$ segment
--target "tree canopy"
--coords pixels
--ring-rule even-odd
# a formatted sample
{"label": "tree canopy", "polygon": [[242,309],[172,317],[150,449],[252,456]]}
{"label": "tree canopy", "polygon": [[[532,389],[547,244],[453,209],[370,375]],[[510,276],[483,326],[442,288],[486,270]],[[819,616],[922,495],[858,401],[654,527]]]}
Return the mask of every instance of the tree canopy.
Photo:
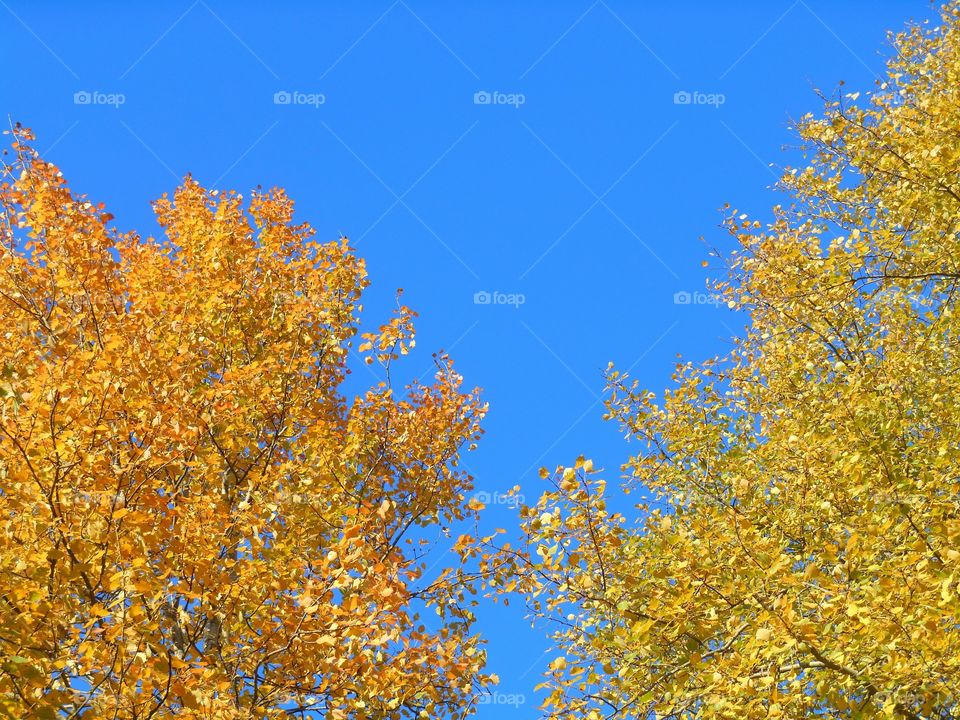
{"label": "tree canopy", "polygon": [[[413,344],[413,312],[403,306],[378,331],[357,337],[361,295],[368,282],[364,266],[345,239],[320,244],[307,225],[293,222],[293,203],[282,190],[256,191],[246,203],[238,194],[205,189],[191,178],[154,206],[164,239],[115,230],[104,208],[71,191],[59,171],[31,148],[32,134],[17,125],[0,187],[0,313],[4,321],[0,347],[0,716],[15,718],[281,718],[307,711],[329,718],[463,717],[476,691],[490,681],[465,594],[471,586],[453,554],[443,571],[426,576],[426,537],[476,513],[466,499],[472,480],[459,466],[460,451],[478,438],[485,408],[475,392],[465,392],[449,358],[438,354],[433,383],[393,388],[389,369]],[[384,365],[388,380],[351,399],[342,391],[350,357]]]}
{"label": "tree canopy", "polygon": [[625,466],[624,489],[647,494],[631,517],[611,509],[615,496],[588,460],[544,475],[553,487],[524,512],[525,545],[500,548],[487,562],[500,592],[524,594],[534,617],[554,623],[557,655],[547,672],[547,715],[559,718],[953,718],[960,712],[960,476],[960,319],[957,308],[960,255],[960,3],[949,2],[938,30],[916,25],[893,37],[893,58],[873,93],[827,96],[822,116],[806,115],[796,123],[806,160],[779,182],[789,201],[775,207],[768,223],[731,209],[726,225],[739,245],[717,290],[749,323],[729,354],[707,362],[678,365],[674,386],[658,397],[615,369],[609,371],[608,415],[641,447]]}

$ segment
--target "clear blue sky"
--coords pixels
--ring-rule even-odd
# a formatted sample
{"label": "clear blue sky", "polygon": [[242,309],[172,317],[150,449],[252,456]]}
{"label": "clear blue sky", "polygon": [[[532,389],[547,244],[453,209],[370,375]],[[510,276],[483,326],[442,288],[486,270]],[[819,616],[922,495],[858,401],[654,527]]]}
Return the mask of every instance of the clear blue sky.
{"label": "clear blue sky", "polygon": [[[151,3],[0,0],[4,68],[0,110],[36,130],[40,149],[62,168],[75,189],[107,204],[122,229],[154,230],[149,204],[189,171],[204,185],[239,189],[282,184],[298,202],[299,218],[313,224],[322,238],[350,235],[366,259],[373,284],[366,302],[369,320],[385,317],[400,286],[407,304],[421,312],[411,374],[423,376],[434,349],[449,349],[469,383],[484,387],[491,407],[481,448],[467,459],[479,489],[492,495],[520,482],[529,502],[540,491],[536,468],[569,463],[582,452],[615,479],[631,448],[601,416],[602,369],[611,360],[653,390],[668,386],[677,354],[695,361],[722,351],[745,320],[711,304],[675,304],[675,292],[701,292],[711,270],[700,267],[710,248],[732,249],[718,225],[722,203],[763,215],[778,198],[767,189],[775,179],[768,165],[795,162],[789,119],[820,108],[813,87],[869,90],[887,52],[886,30],[935,13],[923,0],[775,0],[771,2],[627,2],[623,0],[556,0],[536,3],[405,0],[352,3],[279,3],[209,0]],[[480,708],[481,719],[536,717],[535,685],[546,662],[543,630],[531,630],[519,605],[495,608],[483,605],[479,621],[489,639],[489,669],[501,676],[501,702],[522,694],[524,704],[494,703]],[[513,510],[493,503],[487,513],[491,527],[514,524]],[[491,299],[522,302],[477,304],[476,292],[503,293]],[[677,103],[676,92],[701,93]]]}

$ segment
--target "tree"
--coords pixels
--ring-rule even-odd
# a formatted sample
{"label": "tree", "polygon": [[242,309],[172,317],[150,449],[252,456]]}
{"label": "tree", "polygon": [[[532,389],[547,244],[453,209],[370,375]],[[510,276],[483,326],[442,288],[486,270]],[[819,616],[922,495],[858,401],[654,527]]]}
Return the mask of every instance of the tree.
{"label": "tree", "polygon": [[[0,447],[0,716],[15,718],[307,718],[464,717],[476,690],[490,681],[466,596],[472,585],[462,567],[452,564],[438,577],[425,577],[428,531],[477,514],[466,500],[472,478],[458,466],[460,450],[475,443],[485,408],[475,392],[465,392],[448,356],[436,356],[436,381],[397,392],[387,379],[350,401],[342,393],[367,274],[345,239],[319,244],[308,225],[293,222],[293,204],[282,190],[254,193],[246,205],[236,193],[207,190],[191,179],[154,204],[165,241],[115,231],[104,209],[71,192],[59,171],[32,150],[29,130],[16,126],[0,189],[2,221]],[[402,305],[395,316],[353,350],[387,369],[413,345],[413,313]],[[419,619],[425,607],[438,619]]]}
{"label": "tree", "polygon": [[535,618],[554,622],[558,654],[546,672],[546,713],[556,718],[960,718],[960,313],[960,2],[950,2],[942,9],[942,27],[932,31],[916,25],[895,37],[887,76],[867,99],[855,93],[826,99],[823,117],[804,116],[798,124],[806,166],[784,173],[781,183],[790,203],[775,208],[768,225],[732,210],[726,225],[740,245],[729,262],[729,278],[716,284],[731,307],[746,314],[749,323],[729,354],[703,364],[679,364],[674,386],[659,399],[613,368],[609,372],[608,413],[642,448],[625,466],[624,490],[644,493],[636,519],[611,510],[614,496],[588,460],[544,474],[553,484],[536,505],[522,510],[526,543],[493,551],[486,564],[501,592],[524,594]]}

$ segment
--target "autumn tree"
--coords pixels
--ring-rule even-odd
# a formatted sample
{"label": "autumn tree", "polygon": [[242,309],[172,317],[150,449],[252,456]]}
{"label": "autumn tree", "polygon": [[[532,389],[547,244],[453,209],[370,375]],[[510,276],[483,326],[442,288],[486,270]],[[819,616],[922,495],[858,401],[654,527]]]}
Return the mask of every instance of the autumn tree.
{"label": "autumn tree", "polygon": [[933,31],[917,25],[894,37],[888,72],[872,93],[826,96],[823,115],[802,117],[797,125],[806,160],[781,178],[789,202],[775,208],[768,224],[731,210],[726,226],[740,244],[718,289],[748,325],[729,353],[707,363],[678,365],[674,387],[658,397],[613,368],[609,373],[609,414],[640,447],[625,466],[624,489],[641,498],[636,512],[614,512],[623,504],[586,460],[544,475],[553,485],[522,517],[528,544],[503,548],[487,561],[500,589],[524,594],[535,617],[553,623],[558,652],[546,672],[546,714],[558,718],[879,718],[942,719],[960,716],[960,288],[960,2],[942,8],[942,25]]}
{"label": "autumn tree", "polygon": [[465,392],[447,356],[436,356],[435,381],[397,389],[385,380],[353,399],[343,392],[350,356],[390,368],[413,344],[413,313],[403,306],[378,332],[357,336],[361,294],[368,282],[363,265],[345,240],[317,243],[309,226],[293,222],[293,202],[280,190],[254,193],[246,203],[238,194],[205,189],[191,179],[154,205],[165,239],[116,231],[103,207],[71,192],[58,169],[37,155],[29,132],[17,126],[0,187],[0,314],[4,320],[0,341],[0,718],[341,718],[464,717],[477,689],[488,683],[480,640],[473,634],[468,581],[452,555],[445,570],[426,575],[425,541],[476,512],[466,501],[472,478],[458,466],[459,453],[477,439],[484,408],[475,392]]}

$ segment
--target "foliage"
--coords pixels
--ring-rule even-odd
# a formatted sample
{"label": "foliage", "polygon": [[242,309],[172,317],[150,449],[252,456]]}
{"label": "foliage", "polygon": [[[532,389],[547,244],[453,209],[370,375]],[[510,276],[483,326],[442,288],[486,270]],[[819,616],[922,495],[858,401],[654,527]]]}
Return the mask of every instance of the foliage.
{"label": "foliage", "polygon": [[730,279],[718,284],[730,307],[749,315],[749,325],[729,355],[701,364],[679,365],[674,387],[659,400],[613,368],[609,374],[609,413],[643,449],[626,465],[625,490],[649,491],[636,524],[609,509],[611,494],[588,461],[547,474],[554,487],[523,513],[527,545],[501,548],[487,562],[497,587],[526,595],[534,617],[554,621],[559,654],[548,670],[546,711],[557,718],[669,717],[674,718],[953,718],[960,712],[960,355],[957,299],[960,281],[960,2],[945,5],[939,30],[912,27],[896,37],[887,76],[868,99],[855,93],[827,100],[823,117],[805,116],[797,124],[810,164],[784,174],[781,185],[791,198],[767,226],[733,210],[726,225],[741,246],[730,262]]}
{"label": "foliage", "polygon": [[[477,514],[465,501],[472,479],[459,468],[459,450],[477,440],[484,407],[475,393],[465,393],[448,357],[437,356],[435,382],[397,393],[388,380],[349,402],[343,392],[367,275],[345,239],[318,244],[309,226],[293,222],[293,204],[281,190],[254,193],[246,205],[236,193],[207,190],[191,179],[154,206],[166,240],[113,231],[108,212],[70,191],[60,172],[32,149],[30,132],[17,125],[1,188],[0,356],[0,716],[15,718],[279,718],[291,715],[334,718],[464,717],[475,691],[488,683],[479,639],[471,633],[470,578],[454,563],[436,579],[425,574],[428,531]],[[413,312],[401,306],[396,316],[355,349],[389,368],[413,343]]]}

